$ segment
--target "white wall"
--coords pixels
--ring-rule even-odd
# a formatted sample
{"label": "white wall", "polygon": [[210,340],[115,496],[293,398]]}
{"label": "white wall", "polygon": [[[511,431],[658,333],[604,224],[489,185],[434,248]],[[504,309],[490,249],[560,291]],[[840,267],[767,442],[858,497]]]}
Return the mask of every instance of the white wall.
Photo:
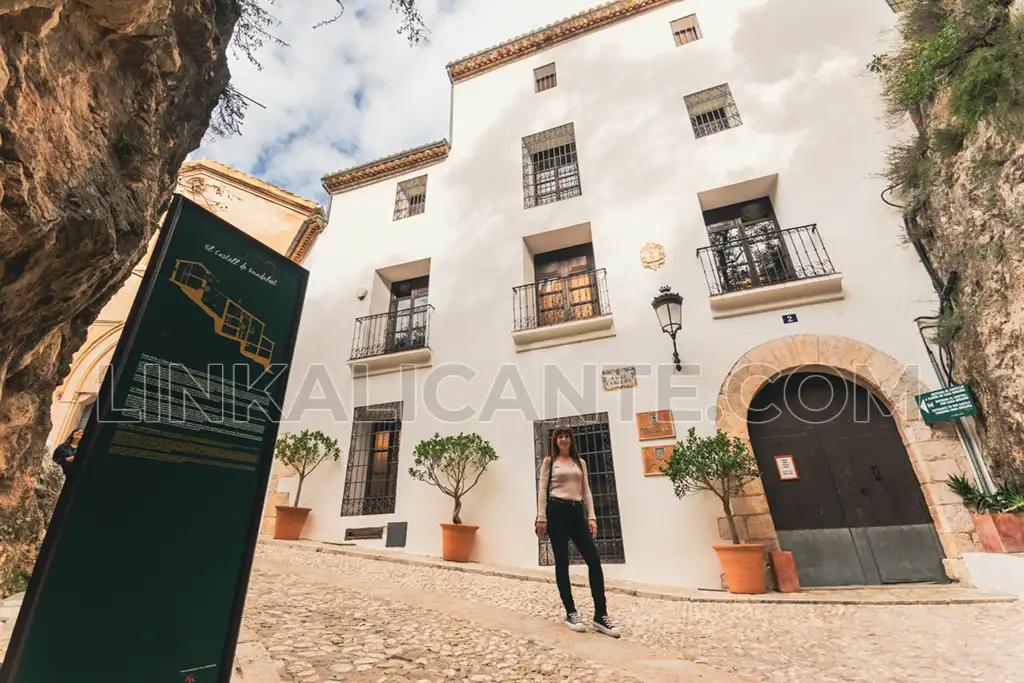
{"label": "white wall", "polygon": [[[912,318],[934,312],[934,295],[914,251],[902,243],[899,214],[879,201],[885,152],[897,135],[881,122],[876,79],[863,69],[874,53],[883,51],[896,18],[883,0],[688,0],[629,20],[455,86],[452,151],[447,161],[430,168],[426,214],[393,222],[396,184],[414,173],[333,197],[329,225],[306,264],[311,275],[295,366],[325,363],[350,417],[353,405],[406,399],[396,514],[369,518],[340,518],[345,463],[323,467],[306,483],[302,502],[314,508],[306,533],[313,539],[340,541],[348,527],[409,521],[408,552],[440,554],[439,524],[451,513],[448,498],[407,476],[414,444],[436,432],[478,431],[502,456],[464,503],[463,521],[480,525],[476,560],[536,567],[533,419],[602,411],[609,412],[627,564],[605,568],[608,575],[632,580],[718,588],[720,569],[710,545],[718,542],[716,500],[705,498],[676,500],[665,478],[644,478],[633,413],[672,407],[680,438],[699,414],[701,433],[714,433],[714,402],[727,371],[750,347],[787,334],[812,333],[847,335],[921,368],[924,382],[936,385]],[[776,172],[779,178],[773,205],[783,229],[816,222],[837,269],[844,274],[845,301],[713,321],[704,277],[695,250],[708,244],[697,193]],[[616,337],[518,354],[512,342],[511,289],[525,283],[523,236],[589,222],[598,266],[606,269]],[[358,301],[357,288],[373,289],[375,269],[430,258],[433,368],[352,381],[347,364],[355,317],[368,314],[371,297]],[[575,123],[583,196],[524,211],[520,139],[571,121]],[[651,365],[671,360],[671,342],[659,329],[650,302],[664,283],[683,294],[685,323],[678,340],[683,363],[701,365],[700,376],[675,380],[696,388],[656,391],[654,378],[643,378],[633,391],[603,392],[597,365]],[[444,406],[481,408],[502,363],[517,365],[538,414],[499,412],[483,423],[480,416],[450,424],[417,406],[414,390],[455,362],[473,368],[474,380],[445,379],[438,393]],[[695,140],[683,101],[685,94],[728,82],[743,120],[742,127]],[[544,366],[556,366],[579,387],[590,382],[589,403],[576,406],[543,400]],[[677,49],[669,30],[669,21],[696,12],[704,39]],[[305,414],[302,426],[323,428],[340,439],[347,457],[352,425],[323,412]],[[649,240],[665,245],[667,263],[658,273],[643,269],[637,252]],[[555,61],[559,87],[539,94],[533,92],[532,69]],[[291,378],[290,401],[304,392],[300,375]],[[798,312],[799,324],[783,326],[781,312]]]}
{"label": "white wall", "polygon": [[963,558],[970,576],[970,582],[979,590],[1015,595],[1024,599],[1024,557],[995,553],[964,553]]}

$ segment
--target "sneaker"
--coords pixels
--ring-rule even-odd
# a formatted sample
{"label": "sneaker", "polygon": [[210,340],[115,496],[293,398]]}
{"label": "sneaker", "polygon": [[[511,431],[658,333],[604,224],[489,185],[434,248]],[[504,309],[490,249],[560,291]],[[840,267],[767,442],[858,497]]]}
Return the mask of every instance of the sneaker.
{"label": "sneaker", "polygon": [[570,629],[576,632],[584,632],[586,628],[580,616],[577,612],[567,613],[565,620],[565,625]]}
{"label": "sneaker", "polygon": [[618,628],[607,615],[600,617],[595,617],[594,621],[594,625],[597,630],[606,635],[613,637],[618,638],[621,634]]}

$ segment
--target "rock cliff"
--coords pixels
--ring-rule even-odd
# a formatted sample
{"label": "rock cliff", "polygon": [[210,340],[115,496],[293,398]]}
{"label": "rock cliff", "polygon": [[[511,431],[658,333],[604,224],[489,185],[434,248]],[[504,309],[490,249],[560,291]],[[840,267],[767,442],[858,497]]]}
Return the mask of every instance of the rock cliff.
{"label": "rock cliff", "polygon": [[909,237],[925,250],[940,280],[955,270],[957,275],[938,321],[936,340],[952,359],[952,379],[969,385],[978,399],[985,459],[997,479],[1024,484],[1024,278],[1024,99],[1024,0],[909,0],[901,16],[899,38],[892,52],[876,56],[869,68],[881,76],[889,115],[904,117],[909,109],[920,134],[893,149],[888,174],[907,214]]}
{"label": "rock cliff", "polygon": [[[959,328],[951,341],[954,380],[969,384],[981,405],[986,460],[997,478],[1024,483],[1024,280],[1021,276],[1024,271],[1024,141],[1011,139],[984,124],[957,155],[942,168],[931,191],[926,214],[930,232],[923,239],[940,273],[959,272],[955,298],[959,312],[951,324]],[[939,106],[930,119],[929,130],[941,130],[948,122],[946,111]]]}
{"label": "rock cliff", "polygon": [[141,257],[172,192],[179,166],[200,143],[212,111],[230,79],[225,55],[239,11],[237,0],[0,0],[0,591],[23,578],[31,568],[39,540],[53,504],[53,482],[47,487],[44,446],[52,397],[100,309],[119,288]]}

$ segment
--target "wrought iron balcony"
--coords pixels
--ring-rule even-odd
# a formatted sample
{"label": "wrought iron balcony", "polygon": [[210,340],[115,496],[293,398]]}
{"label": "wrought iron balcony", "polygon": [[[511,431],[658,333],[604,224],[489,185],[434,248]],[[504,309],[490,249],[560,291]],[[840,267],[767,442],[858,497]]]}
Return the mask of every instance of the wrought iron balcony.
{"label": "wrought iron balcony", "polygon": [[428,348],[429,338],[429,326],[433,305],[425,305],[358,318],[356,321],[350,360],[362,359],[389,354]]}
{"label": "wrought iron balcony", "polygon": [[566,276],[547,279],[513,288],[514,332],[536,329],[561,323],[591,319],[611,313],[610,300],[608,294],[605,269],[596,269]]}
{"label": "wrought iron balcony", "polygon": [[761,230],[742,238],[725,239],[725,233],[710,233],[711,246],[697,249],[711,296],[830,275],[836,272],[815,224],[783,230]]}

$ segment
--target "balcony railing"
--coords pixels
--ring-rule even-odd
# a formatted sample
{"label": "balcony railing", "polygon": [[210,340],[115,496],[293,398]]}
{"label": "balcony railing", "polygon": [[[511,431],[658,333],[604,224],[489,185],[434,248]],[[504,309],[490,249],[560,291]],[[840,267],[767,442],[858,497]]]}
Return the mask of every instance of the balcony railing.
{"label": "balcony railing", "polygon": [[716,241],[716,234],[711,234],[712,246],[697,249],[711,296],[834,274],[835,270],[815,224],[783,230],[773,230],[744,238]]}
{"label": "balcony railing", "polygon": [[551,278],[513,288],[514,328],[516,332],[562,323],[593,318],[611,313],[605,269],[598,269],[561,277]]}
{"label": "balcony railing", "polygon": [[351,360],[427,348],[429,340],[429,325],[433,306],[429,304],[397,311],[363,317],[356,319],[351,356]]}

